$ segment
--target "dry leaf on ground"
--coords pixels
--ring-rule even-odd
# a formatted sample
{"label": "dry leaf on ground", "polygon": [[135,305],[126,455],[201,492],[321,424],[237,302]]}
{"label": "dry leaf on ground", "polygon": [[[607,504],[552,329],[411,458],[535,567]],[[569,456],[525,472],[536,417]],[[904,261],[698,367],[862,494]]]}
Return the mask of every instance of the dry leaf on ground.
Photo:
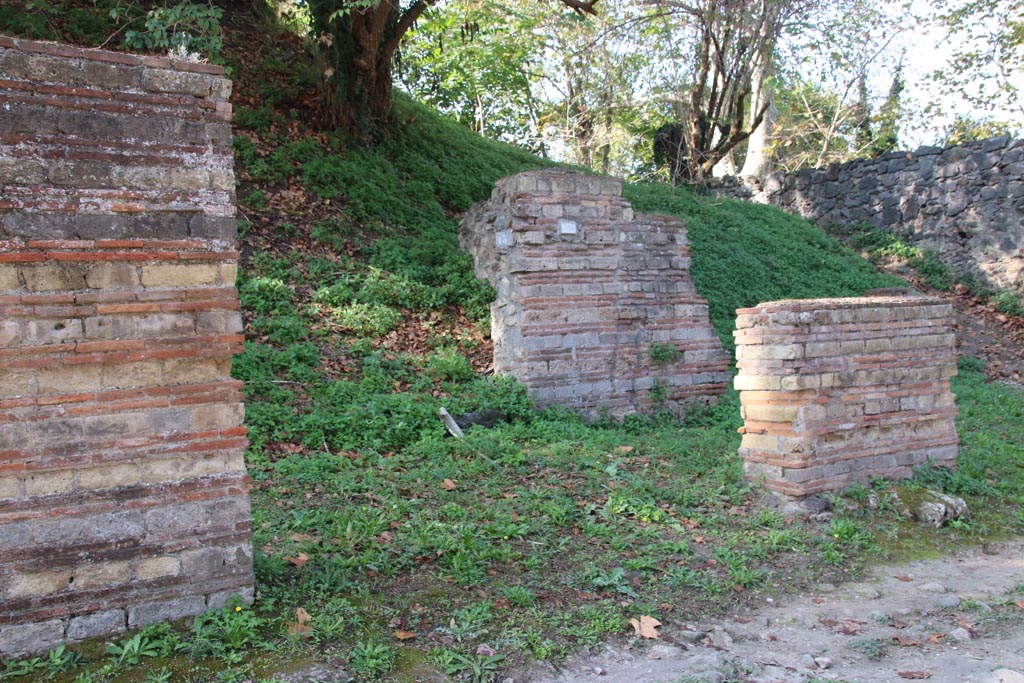
{"label": "dry leaf on ground", "polygon": [[449,478],[445,478],[440,485],[442,489],[450,491],[457,488],[457,482]]}
{"label": "dry leaf on ground", "polygon": [[296,609],[296,622],[287,624],[287,633],[290,635],[302,635],[307,634],[312,631],[312,627],[308,625],[312,618],[304,608],[300,607]]}
{"label": "dry leaf on ground", "polygon": [[908,647],[919,646],[922,644],[918,641],[913,639],[900,636],[893,636],[893,641],[897,643],[901,647]]}
{"label": "dry leaf on ground", "polygon": [[662,625],[661,622],[647,615],[643,615],[639,619],[633,618],[629,622],[634,628],[638,636],[649,639],[660,639],[660,635],[656,629]]}
{"label": "dry leaf on ground", "polygon": [[310,560],[309,556],[305,553],[299,552],[296,557],[285,557],[284,559],[288,562],[299,568],[300,568]]}
{"label": "dry leaf on ground", "polygon": [[927,679],[931,677],[930,673],[922,671],[897,671],[897,673],[901,678],[908,679]]}

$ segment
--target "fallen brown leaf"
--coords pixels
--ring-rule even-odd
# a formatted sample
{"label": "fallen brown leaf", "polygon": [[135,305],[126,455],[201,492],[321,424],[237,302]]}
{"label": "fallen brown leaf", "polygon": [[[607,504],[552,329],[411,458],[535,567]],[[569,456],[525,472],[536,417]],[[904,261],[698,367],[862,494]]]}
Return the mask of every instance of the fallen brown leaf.
{"label": "fallen brown leaf", "polygon": [[629,622],[634,628],[638,636],[648,639],[659,639],[660,635],[656,629],[661,626],[661,622],[647,615],[643,615],[639,619],[633,618]]}
{"label": "fallen brown leaf", "polygon": [[400,641],[405,641],[414,639],[417,637],[415,633],[405,630],[396,630],[394,633],[395,637]]}
{"label": "fallen brown leaf", "polygon": [[864,622],[861,622],[854,619],[846,619],[835,628],[835,632],[845,635],[858,635],[863,630],[862,626]]}
{"label": "fallen brown leaf", "polygon": [[900,581],[905,582],[912,582],[913,578],[907,576],[903,576],[897,575],[893,577]]}
{"label": "fallen brown leaf", "polygon": [[921,642],[914,640],[910,638],[906,638],[901,636],[893,636],[893,640],[901,647],[921,646]]}
{"label": "fallen brown leaf", "polygon": [[296,557],[285,557],[284,559],[288,562],[299,568],[300,568],[310,560],[309,556],[305,553],[299,552]]}
{"label": "fallen brown leaf", "polygon": [[290,635],[297,635],[304,636],[312,631],[312,627],[308,625],[312,618],[304,608],[300,607],[296,609],[296,622],[287,624],[287,633]]}
{"label": "fallen brown leaf", "polygon": [[927,679],[931,677],[931,674],[923,671],[897,671],[897,673],[901,678],[908,679]]}
{"label": "fallen brown leaf", "polygon": [[446,490],[451,491],[457,488],[457,482],[449,478],[445,478],[440,485],[442,489]]}

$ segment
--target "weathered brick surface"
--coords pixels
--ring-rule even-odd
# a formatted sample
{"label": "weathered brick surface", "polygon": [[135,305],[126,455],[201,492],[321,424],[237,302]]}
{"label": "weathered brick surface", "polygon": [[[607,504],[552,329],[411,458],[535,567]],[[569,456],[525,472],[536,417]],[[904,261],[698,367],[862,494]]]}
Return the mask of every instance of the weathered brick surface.
{"label": "weathered brick surface", "polygon": [[230,378],[230,360],[243,341],[235,281],[237,257],[228,82],[217,67],[0,37],[0,590],[0,657],[16,656],[166,618],[186,616],[223,603],[226,594],[252,595],[249,506],[242,453],[246,443],[239,383]]}
{"label": "weathered brick surface", "polygon": [[[513,375],[531,389],[541,405],[558,404],[593,415],[602,410],[616,416],[650,409],[656,402],[677,410],[689,403],[708,400],[724,391],[729,378],[728,357],[709,321],[706,302],[696,293],[689,274],[690,259],[685,229],[678,219],[661,216],[634,215],[617,179],[556,170],[521,173],[499,181],[489,201],[473,207],[460,227],[460,244],[473,254],[477,276],[487,278],[498,291],[492,311],[495,371]],[[678,352],[677,360],[661,368],[650,359],[652,343],[674,346]]]}
{"label": "weathered brick surface", "polygon": [[872,477],[906,478],[915,467],[930,462],[955,467],[958,441],[954,423],[956,408],[949,383],[956,370],[951,304],[927,297],[867,297],[847,299],[776,301],[737,311],[735,388],[740,391],[744,425],[740,451],[748,476],[774,491],[791,496],[804,496],[867,481]]}

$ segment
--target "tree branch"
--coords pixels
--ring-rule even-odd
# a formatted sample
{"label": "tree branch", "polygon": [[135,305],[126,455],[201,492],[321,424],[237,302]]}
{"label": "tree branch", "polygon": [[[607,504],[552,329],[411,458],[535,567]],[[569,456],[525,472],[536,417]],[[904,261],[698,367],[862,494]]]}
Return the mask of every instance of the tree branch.
{"label": "tree branch", "polygon": [[578,14],[582,15],[585,14],[596,15],[597,13],[595,7],[598,1],[599,0],[559,0],[561,3],[570,8]]}
{"label": "tree branch", "polygon": [[390,60],[399,46],[403,37],[412,27],[420,16],[430,7],[437,3],[438,0],[418,0],[403,12],[396,25],[391,37],[384,45],[382,49],[382,53],[386,59]]}

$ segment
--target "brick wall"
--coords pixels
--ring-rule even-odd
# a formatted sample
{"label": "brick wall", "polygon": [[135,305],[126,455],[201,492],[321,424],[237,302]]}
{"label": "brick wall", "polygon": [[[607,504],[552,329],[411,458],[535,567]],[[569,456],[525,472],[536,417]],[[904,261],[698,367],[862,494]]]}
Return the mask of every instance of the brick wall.
{"label": "brick wall", "polygon": [[[677,218],[634,214],[617,179],[558,170],[521,173],[499,181],[490,200],[471,209],[460,227],[460,243],[473,254],[477,276],[487,278],[498,290],[491,314],[495,372],[511,374],[531,389],[541,405],[558,404],[593,415],[604,410],[617,417],[663,405],[671,410],[721,394],[727,387],[729,358],[709,321],[706,303],[696,292],[689,274],[690,258],[685,229]],[[649,356],[652,342],[674,347],[678,354],[672,363],[659,365]]]}
{"label": "brick wall", "polygon": [[867,481],[870,477],[905,478],[917,466],[928,462],[955,467],[957,454],[956,409],[949,381],[956,371],[951,305],[930,297],[870,297],[847,299],[776,301],[737,311],[737,374],[734,385],[740,393],[744,423],[741,451],[748,477],[783,495],[803,496]]}
{"label": "brick wall", "polygon": [[237,593],[251,597],[250,520],[243,452],[246,442],[239,382],[229,379],[231,358],[242,342],[235,278],[237,257],[228,82],[219,67],[10,39],[0,35],[0,656],[9,657],[161,620],[199,613]]}

